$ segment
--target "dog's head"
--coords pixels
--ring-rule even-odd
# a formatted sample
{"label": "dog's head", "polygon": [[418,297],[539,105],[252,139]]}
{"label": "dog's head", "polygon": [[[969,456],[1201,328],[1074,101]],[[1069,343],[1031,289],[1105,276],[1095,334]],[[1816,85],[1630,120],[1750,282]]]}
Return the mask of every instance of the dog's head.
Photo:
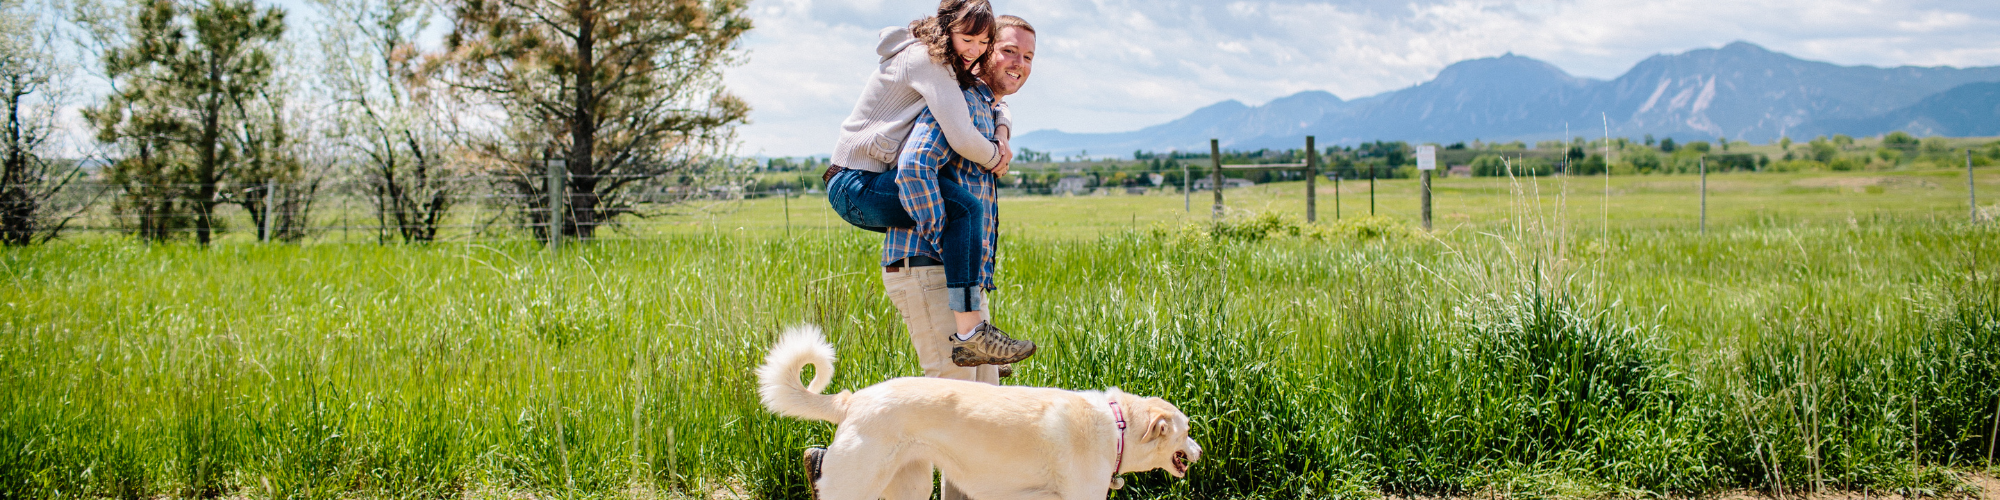
{"label": "dog's head", "polygon": [[1199,460],[1202,448],[1189,436],[1190,428],[1189,418],[1174,405],[1161,398],[1154,397],[1136,398],[1132,413],[1128,415],[1130,430],[1138,431],[1136,436],[1128,437],[1129,446],[1125,460],[1134,471],[1143,471],[1157,468],[1164,469],[1176,477],[1184,477],[1193,463]]}

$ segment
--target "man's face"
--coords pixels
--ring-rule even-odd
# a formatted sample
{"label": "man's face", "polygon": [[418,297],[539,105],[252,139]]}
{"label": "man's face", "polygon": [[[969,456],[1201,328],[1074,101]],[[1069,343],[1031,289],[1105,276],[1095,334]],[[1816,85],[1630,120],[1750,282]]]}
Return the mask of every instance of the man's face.
{"label": "man's face", "polygon": [[1035,51],[1035,33],[1017,28],[1009,27],[1001,29],[989,57],[988,71],[983,73],[994,76],[988,84],[997,95],[1004,96],[1018,92],[1030,75]]}

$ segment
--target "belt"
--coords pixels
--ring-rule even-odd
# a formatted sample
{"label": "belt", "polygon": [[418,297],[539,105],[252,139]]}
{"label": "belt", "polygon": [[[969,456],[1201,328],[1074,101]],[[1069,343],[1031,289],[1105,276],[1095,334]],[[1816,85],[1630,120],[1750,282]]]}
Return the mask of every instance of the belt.
{"label": "belt", "polygon": [[829,182],[835,176],[841,172],[848,169],[837,165],[830,165],[825,171],[822,176],[822,183]]}
{"label": "belt", "polygon": [[899,272],[906,267],[917,267],[938,266],[943,264],[936,259],[925,256],[913,256],[895,261],[884,267],[884,271],[892,273]]}

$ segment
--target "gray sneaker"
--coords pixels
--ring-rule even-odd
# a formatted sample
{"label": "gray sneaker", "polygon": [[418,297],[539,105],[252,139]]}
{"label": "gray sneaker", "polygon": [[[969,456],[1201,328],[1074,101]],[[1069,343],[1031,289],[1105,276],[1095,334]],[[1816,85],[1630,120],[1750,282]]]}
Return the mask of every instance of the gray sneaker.
{"label": "gray sneaker", "polygon": [[822,447],[809,447],[804,450],[803,455],[804,468],[806,473],[811,498],[815,500],[819,499],[817,483],[822,478],[822,461],[827,450]]}
{"label": "gray sneaker", "polygon": [[974,328],[974,336],[967,340],[960,341],[956,335],[948,335],[948,339],[952,345],[952,361],[956,366],[967,367],[991,364],[1002,365],[1021,362],[1034,354],[1037,347],[1033,342],[1013,339],[989,323],[983,321]]}

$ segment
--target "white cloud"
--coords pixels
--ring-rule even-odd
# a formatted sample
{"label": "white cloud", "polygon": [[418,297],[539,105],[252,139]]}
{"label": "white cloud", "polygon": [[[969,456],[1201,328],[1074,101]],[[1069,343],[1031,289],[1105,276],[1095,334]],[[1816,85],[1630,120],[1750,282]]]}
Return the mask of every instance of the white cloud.
{"label": "white cloud", "polygon": [[[1028,18],[1040,32],[1036,70],[1026,90],[1010,99],[1020,131],[1050,128],[1079,132],[1125,131],[1159,123],[1227,98],[1257,103],[1305,90],[1326,90],[1349,100],[1422,83],[1451,62],[1511,52],[1548,61],[1579,76],[1611,79],[1648,56],[1747,41],[1800,57],[1843,64],[1980,66],[2000,64],[2000,47],[1989,34],[2000,31],[2000,1],[1774,0],[1719,2],[1700,0],[1541,0],[1513,2],[1474,0],[1237,0],[993,0],[998,11]],[[907,23],[935,8],[936,0],[755,0],[752,8],[757,27],[745,44],[752,51],[748,64],[729,71],[728,84],[753,105],[753,124],[741,129],[746,152],[779,155],[822,154],[830,150],[838,128],[875,63],[874,32],[884,26]]]}

